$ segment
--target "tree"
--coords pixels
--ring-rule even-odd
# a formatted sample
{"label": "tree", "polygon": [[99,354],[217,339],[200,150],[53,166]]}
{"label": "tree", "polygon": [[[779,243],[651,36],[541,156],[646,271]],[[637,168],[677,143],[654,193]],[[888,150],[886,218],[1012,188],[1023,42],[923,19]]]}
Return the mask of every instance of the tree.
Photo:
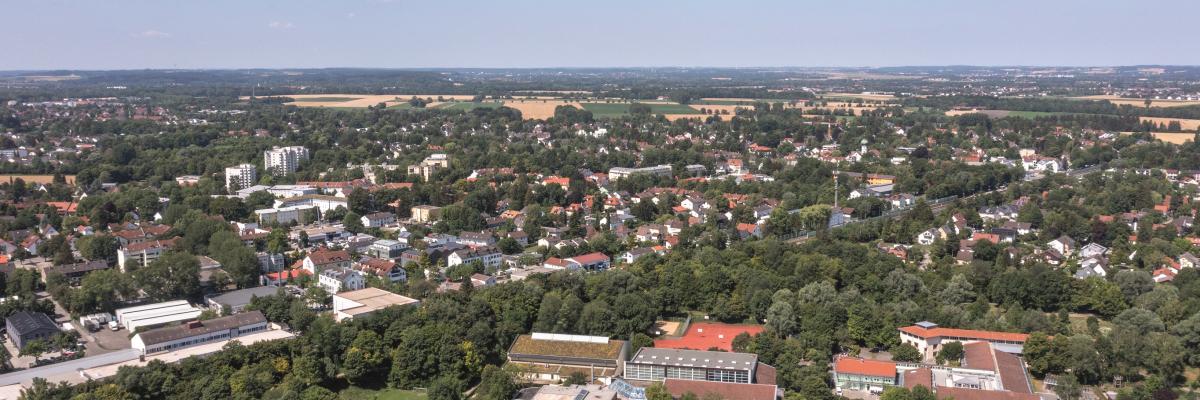
{"label": "tree", "polygon": [[943,364],[947,362],[956,363],[963,357],[964,351],[962,342],[952,341],[944,344],[941,350],[937,353],[936,358],[939,364]]}
{"label": "tree", "polygon": [[1192,365],[1200,365],[1200,311],[1185,320],[1180,322],[1172,328],[1172,333],[1178,336],[1182,344],[1188,351],[1188,362]]}
{"label": "tree", "polygon": [[487,365],[482,371],[479,385],[475,396],[481,400],[511,400],[518,387],[511,372],[494,365]]}
{"label": "tree", "polygon": [[919,350],[918,350],[913,346],[909,344],[901,344],[892,348],[891,349],[892,360],[900,362],[918,362],[922,361],[922,356]]}
{"label": "tree", "polygon": [[380,372],[386,361],[387,353],[383,346],[383,342],[376,332],[368,330],[361,330],[345,352],[342,369],[344,375],[349,382],[357,384],[363,379],[374,375]]}
{"label": "tree", "polygon": [[1058,377],[1057,382],[1054,388],[1054,392],[1061,400],[1075,400],[1079,399],[1082,393],[1082,389],[1076,377],[1072,374],[1066,374]]}
{"label": "tree", "polygon": [[428,398],[431,400],[462,400],[463,383],[453,376],[445,375],[434,380],[430,385],[427,391]]}
{"label": "tree", "polygon": [[142,289],[153,299],[162,301],[196,297],[200,292],[199,274],[200,266],[195,256],[181,251],[170,251],[151,263],[147,266],[134,271],[134,278]]}
{"label": "tree", "polygon": [[50,350],[49,345],[44,339],[36,339],[25,343],[19,350],[19,356],[23,357],[26,356],[31,356],[35,358],[35,361],[43,354]]}
{"label": "tree", "polygon": [[358,213],[351,211],[346,214],[342,221],[345,228],[348,231],[355,234],[363,232],[365,229],[364,225],[362,224],[361,217]]}

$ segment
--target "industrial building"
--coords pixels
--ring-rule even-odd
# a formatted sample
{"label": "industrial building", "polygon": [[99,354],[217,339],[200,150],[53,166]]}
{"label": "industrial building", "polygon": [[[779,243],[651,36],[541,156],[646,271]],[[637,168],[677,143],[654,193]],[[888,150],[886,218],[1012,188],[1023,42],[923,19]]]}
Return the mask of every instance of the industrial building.
{"label": "industrial building", "polygon": [[187,324],[154,329],[139,333],[131,339],[131,347],[138,350],[143,354],[150,354],[234,338],[251,333],[263,331],[268,329],[268,323],[265,317],[261,312],[257,310],[204,321],[192,321]]}
{"label": "industrial building", "polygon": [[172,301],[118,309],[115,313],[117,322],[131,332],[137,331],[138,328],[152,328],[195,319],[201,314],[202,310],[193,306],[185,300]]}

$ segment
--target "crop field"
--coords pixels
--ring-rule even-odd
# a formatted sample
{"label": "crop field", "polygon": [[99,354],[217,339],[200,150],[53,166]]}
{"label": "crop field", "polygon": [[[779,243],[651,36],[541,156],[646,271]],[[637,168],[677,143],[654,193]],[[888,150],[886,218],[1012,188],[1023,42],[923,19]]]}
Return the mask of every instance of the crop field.
{"label": "crop field", "polygon": [[[581,106],[585,109],[592,112],[594,117],[601,118],[610,118],[623,116],[628,114],[631,103],[582,103]],[[693,115],[697,117],[701,116],[699,110],[694,108],[676,103],[655,102],[653,103],[641,103],[650,107],[652,114],[679,115]]]}
{"label": "crop field", "polygon": [[469,111],[478,108],[496,108],[502,106],[504,103],[496,102],[482,102],[478,103],[472,102],[448,102],[439,104],[436,108],[447,110],[456,110]]}
{"label": "crop field", "polygon": [[[10,183],[19,178],[23,180],[27,184],[31,183],[48,184],[52,183],[54,175],[9,175],[0,175],[0,183]],[[70,185],[75,185],[76,175],[64,175],[65,181]]]}
{"label": "crop field", "polygon": [[[1111,103],[1118,105],[1130,105],[1136,107],[1145,107],[1145,99],[1133,98],[1124,98],[1112,95],[1096,95],[1092,96],[1071,97],[1071,99],[1088,100],[1107,100]],[[1176,107],[1196,105],[1200,105],[1200,101],[1196,100],[1175,100],[1151,99],[1150,107]]]}
{"label": "crop field", "polygon": [[[1151,135],[1155,138],[1169,143],[1180,144],[1193,140],[1196,134],[1192,133],[1166,132],[1151,132]],[[1134,132],[1121,132],[1122,135],[1129,135]]]}
{"label": "crop field", "polygon": [[1017,117],[1033,119],[1033,118],[1057,115],[1068,115],[1074,113],[1062,112],[1019,111],[999,110],[952,110],[945,113],[948,116],[955,116],[967,114],[975,114],[975,113],[988,115],[991,118]]}
{"label": "crop field", "polygon": [[504,100],[504,106],[516,109],[521,112],[524,119],[546,119],[554,116],[554,110],[559,106],[566,105],[581,108],[580,104],[576,102],[565,100],[552,100],[548,99],[542,100],[533,100],[519,99],[517,100]]}
{"label": "crop field", "polygon": [[843,98],[858,99],[874,101],[887,101],[894,100],[896,96],[884,94],[866,94],[844,93],[831,93],[823,93],[821,97],[828,98]]}

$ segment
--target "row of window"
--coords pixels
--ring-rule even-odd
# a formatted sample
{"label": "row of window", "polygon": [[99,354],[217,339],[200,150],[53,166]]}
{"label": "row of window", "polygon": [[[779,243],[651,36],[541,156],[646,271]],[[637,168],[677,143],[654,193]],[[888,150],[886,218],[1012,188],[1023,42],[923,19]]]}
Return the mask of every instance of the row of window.
{"label": "row of window", "polygon": [[667,379],[676,379],[734,383],[751,383],[749,371],[745,370],[729,370],[709,369],[689,367],[657,366],[641,364],[627,363],[625,369],[625,378],[633,380],[660,381]]}

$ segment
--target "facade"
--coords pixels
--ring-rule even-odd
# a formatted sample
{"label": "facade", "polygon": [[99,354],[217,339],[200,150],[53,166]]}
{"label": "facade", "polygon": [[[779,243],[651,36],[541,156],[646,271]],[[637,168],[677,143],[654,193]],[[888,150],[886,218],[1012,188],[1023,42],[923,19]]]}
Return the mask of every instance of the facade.
{"label": "facade", "polygon": [[664,164],[650,167],[636,168],[614,167],[609,170],[608,178],[610,182],[614,182],[620,179],[639,174],[642,174],[655,176],[670,177],[672,176],[672,166]]}
{"label": "facade", "polygon": [[282,208],[302,206],[309,206],[316,207],[322,214],[336,209],[340,207],[347,209],[349,208],[347,199],[334,196],[313,194],[275,200],[274,208]]}
{"label": "facade", "polygon": [[181,348],[199,345],[212,342],[227,340],[248,334],[268,330],[268,323],[265,316],[258,310],[202,321],[192,321],[186,324],[149,330],[135,335],[131,340],[131,347],[138,350],[144,355],[175,350]]}
{"label": "facade", "polygon": [[175,300],[177,301],[164,302],[124,308],[116,310],[115,314],[117,322],[131,332],[136,331],[140,328],[151,328],[196,319],[203,311],[193,306],[186,300]]}
{"label": "facade", "polygon": [[299,205],[289,207],[260,209],[254,211],[260,224],[264,226],[277,225],[285,225],[295,223],[303,224],[315,219],[317,207],[312,205]]}
{"label": "facade", "polygon": [[594,271],[607,270],[611,265],[611,259],[605,254],[597,252],[594,252],[573,257],[567,258],[566,261],[572,264],[573,269],[582,269],[588,271]]}
{"label": "facade", "polygon": [[868,391],[874,393],[881,393],[888,387],[898,385],[898,375],[896,363],[845,357],[836,360],[834,366],[834,377],[835,387],[841,390],[851,390]]}
{"label": "facade", "polygon": [[508,363],[518,366],[521,372],[519,380],[536,383],[556,383],[576,372],[584,373],[588,376],[594,376],[596,381],[608,384],[618,375],[628,349],[628,342],[610,339],[606,337],[544,333],[534,333],[529,335],[519,335],[508,350]]}
{"label": "facade", "polygon": [[73,285],[77,285],[85,275],[91,272],[110,268],[108,263],[103,260],[96,260],[70,264],[49,266],[40,268],[43,283],[46,283],[48,278],[55,274],[62,274]]}
{"label": "facade", "polygon": [[439,153],[431,155],[418,164],[409,165],[406,170],[407,174],[420,176],[427,181],[430,179],[433,173],[441,169],[448,168],[449,164],[448,155]]}
{"label": "facade", "polygon": [[650,348],[646,346],[625,363],[624,377],[628,380],[661,382],[667,379],[676,379],[749,384],[754,383],[758,363],[756,354],[713,351]]}
{"label": "facade", "polygon": [[440,207],[428,205],[419,205],[411,208],[411,217],[413,221],[420,223],[429,223],[434,221],[440,217]]}
{"label": "facade", "polygon": [[60,332],[58,325],[48,316],[43,313],[24,311],[19,311],[6,318],[6,327],[9,338],[12,340],[15,347],[19,349],[25,346],[29,342],[35,340],[47,340]]}
{"label": "facade", "polygon": [[226,188],[231,193],[254,186],[258,179],[256,166],[252,164],[240,164],[233,167],[227,167],[225,170]]}
{"label": "facade", "polygon": [[999,351],[1018,354],[1023,353],[1023,346],[1028,336],[1028,334],[943,328],[932,322],[924,321],[914,325],[899,328],[901,344],[911,344],[928,360],[933,359],[943,343],[954,342],[960,342],[965,345],[975,342],[987,342],[997,347]]}
{"label": "facade", "polygon": [[378,310],[393,306],[419,305],[419,300],[413,299],[376,288],[366,288],[362,289],[340,293],[332,295],[332,304],[336,322],[368,315]]}
{"label": "facade", "polygon": [[335,251],[322,248],[309,254],[302,262],[302,268],[307,271],[313,274],[318,274],[326,269],[343,268],[351,267],[352,259],[349,253],[343,250],[339,250]]}
{"label": "facade", "polygon": [[129,267],[135,267],[148,265],[154,261],[167,251],[174,247],[179,238],[175,238],[167,240],[154,240],[130,244],[118,250],[118,264],[122,273],[129,272]]}
{"label": "facade", "polygon": [[497,248],[490,246],[471,249],[462,249],[452,252],[447,258],[447,266],[449,267],[478,261],[482,263],[486,269],[494,269],[500,266],[502,254]]}
{"label": "facade", "polygon": [[388,212],[378,212],[370,214],[361,217],[361,221],[364,227],[369,228],[377,228],[393,224],[397,221],[395,214]]}
{"label": "facade", "polygon": [[264,152],[264,168],[273,175],[285,175],[296,171],[302,161],[308,160],[309,156],[309,152],[304,146],[291,146],[287,147],[275,147]]}
{"label": "facade", "polygon": [[383,239],[376,241],[366,248],[365,254],[375,258],[393,260],[398,259],[409,246],[404,242],[393,240]]}
{"label": "facade", "polygon": [[407,273],[405,269],[396,262],[390,259],[372,258],[367,258],[357,262],[354,268],[359,271],[365,274],[376,276],[385,281],[393,283],[403,282],[407,280]]}

